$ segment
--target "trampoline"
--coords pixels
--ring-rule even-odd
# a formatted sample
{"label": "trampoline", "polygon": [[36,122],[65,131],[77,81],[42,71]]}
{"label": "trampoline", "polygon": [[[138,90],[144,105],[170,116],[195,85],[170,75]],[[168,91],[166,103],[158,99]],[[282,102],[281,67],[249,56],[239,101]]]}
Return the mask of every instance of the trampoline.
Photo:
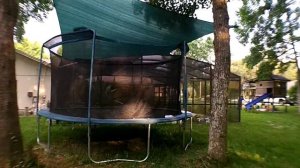
{"label": "trampoline", "polygon": [[[150,151],[150,136],[152,124],[182,121],[184,150],[192,143],[192,113],[187,111],[187,78],[185,65],[187,49],[187,42],[191,41],[212,32],[212,23],[184,17],[177,14],[153,7],[144,2],[133,0],[100,1],[94,0],[87,1],[77,0],[54,0],[55,7],[57,12],[62,34],[54,37],[43,44],[40,62],[37,95],[37,141],[40,145],[40,117],[49,119],[48,130],[48,149],[50,149],[51,131],[51,124],[53,120],[87,124],[88,156],[93,163],[103,163],[115,161],[124,161],[143,162],[148,158]],[[144,159],[134,159],[120,158],[95,161],[91,155],[91,133],[92,125],[102,125],[104,124],[115,125],[132,124],[147,125],[147,149]],[[51,65],[51,101],[49,109],[39,109],[39,98],[42,69],[43,53],[44,49],[48,49],[50,53]],[[180,83],[181,77],[184,81],[183,94],[183,111],[181,110],[180,91]],[[190,122],[189,130],[185,129],[189,120]],[[188,130],[189,138],[184,137]]]}
{"label": "trampoline", "polygon": [[[150,151],[150,133],[152,124],[179,121],[186,121],[192,117],[192,112],[181,111],[180,92],[180,83],[183,55],[171,55],[167,56],[155,55],[127,57],[99,58],[95,47],[96,41],[95,31],[89,30],[83,30],[57,36],[44,43],[43,48],[49,49],[51,60],[51,100],[50,109],[39,109],[37,113],[38,127],[38,135],[37,140],[40,144],[39,136],[40,128],[40,116],[49,119],[48,132],[48,148],[50,148],[51,126],[52,120],[64,121],[75,123],[86,123],[88,126],[88,154],[91,160],[96,163],[101,163],[115,161],[131,161],[140,162],[144,161],[148,158]],[[122,159],[114,159],[98,161],[93,160],[90,153],[90,143],[91,125],[97,125],[99,124],[139,124],[148,126],[147,151],[146,156],[142,160]],[[90,53],[90,58],[86,59],[79,57],[84,53]],[[40,66],[38,86],[38,95],[39,91],[40,77],[42,70]],[[185,150],[192,141],[192,136],[185,146]],[[82,46],[75,48],[78,50],[74,50],[74,46]],[[58,51],[58,47],[63,48]],[[190,136],[192,126],[190,126]]]}

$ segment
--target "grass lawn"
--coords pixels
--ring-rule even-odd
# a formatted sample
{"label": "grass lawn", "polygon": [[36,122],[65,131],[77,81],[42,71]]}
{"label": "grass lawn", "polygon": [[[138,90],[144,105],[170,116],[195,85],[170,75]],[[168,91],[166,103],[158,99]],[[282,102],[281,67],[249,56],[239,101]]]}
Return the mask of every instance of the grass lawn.
{"label": "grass lawn", "polygon": [[[229,157],[227,165],[220,165],[210,162],[206,159],[206,155],[208,143],[208,125],[193,124],[193,143],[187,151],[182,151],[182,136],[178,125],[170,124],[153,125],[151,136],[152,140],[149,160],[143,163],[127,163],[121,162],[97,165],[90,162],[87,156],[87,129],[85,125],[75,125],[63,123],[54,124],[52,128],[52,148],[50,153],[45,152],[40,146],[36,145],[36,125],[34,117],[21,117],[21,123],[24,143],[24,147],[31,161],[29,167],[131,167],[227,167],[231,168],[240,167],[247,167],[251,168],[255,167],[286,168],[300,167],[300,114],[297,113],[297,107],[289,107],[287,114],[282,108],[282,112],[247,112],[243,111],[241,115],[241,123],[230,123],[228,129],[228,155]],[[92,152],[94,159],[107,158],[119,156],[127,158],[135,157],[142,158],[145,152],[146,127],[140,126],[98,126],[93,129]],[[47,132],[46,121],[43,122],[41,139],[46,142]]]}

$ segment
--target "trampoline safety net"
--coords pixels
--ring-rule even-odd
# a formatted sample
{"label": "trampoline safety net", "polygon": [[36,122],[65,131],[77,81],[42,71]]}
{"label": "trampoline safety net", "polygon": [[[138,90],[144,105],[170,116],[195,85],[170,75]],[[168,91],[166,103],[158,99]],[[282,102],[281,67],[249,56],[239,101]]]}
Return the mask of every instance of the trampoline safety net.
{"label": "trampoline safety net", "polygon": [[[98,58],[96,52],[93,66],[92,81],[91,114],[91,118],[112,119],[149,118],[161,118],[167,115],[174,115],[181,114],[179,97],[180,91],[180,78],[182,62],[182,56],[163,56],[159,55],[137,56],[132,57],[128,56],[124,57]],[[51,95],[50,112],[77,117],[88,117],[88,101],[91,60],[89,56],[84,56],[88,59],[81,58],[73,59],[65,58],[64,53],[71,49],[72,45],[76,45],[76,49],[82,42],[81,50],[84,50],[84,40],[73,43],[60,43],[48,42],[50,50],[51,60]],[[91,46],[85,46],[90,50]],[[73,54],[84,53],[80,51],[76,53]],[[54,40],[61,39],[63,38],[54,38]]]}

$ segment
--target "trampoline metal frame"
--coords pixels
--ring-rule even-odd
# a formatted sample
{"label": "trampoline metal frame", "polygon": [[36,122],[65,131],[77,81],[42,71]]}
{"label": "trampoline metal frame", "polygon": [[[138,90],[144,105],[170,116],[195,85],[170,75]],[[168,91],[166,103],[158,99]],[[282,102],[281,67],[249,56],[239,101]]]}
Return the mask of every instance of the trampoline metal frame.
{"label": "trampoline metal frame", "polygon": [[[143,162],[147,160],[150,154],[151,131],[151,125],[157,123],[162,123],[158,120],[157,122],[149,119],[125,119],[125,122],[121,119],[115,119],[114,122],[109,121],[105,119],[103,119],[101,123],[93,122],[91,123],[96,124],[127,124],[125,123],[131,124],[141,124],[146,125],[148,126],[147,130],[147,139],[146,156],[142,159],[125,159],[119,158],[113,159],[101,160],[97,161],[92,158],[91,154],[90,141],[88,141],[88,156],[90,160],[94,163],[104,163],[120,161],[129,162]],[[51,139],[51,133],[52,119],[59,121],[59,119],[54,117],[47,117],[43,115],[38,114],[38,119],[37,142],[42,146],[46,146],[47,151],[50,151]],[[48,129],[47,127],[48,133],[47,140],[47,144],[43,144],[40,140],[40,120],[41,116],[48,118]],[[189,115],[188,117],[190,121],[190,126],[189,133],[190,139],[188,143],[186,145],[184,141],[183,140],[183,144],[184,150],[188,150],[187,149],[192,142],[192,115]],[[82,120],[80,121],[78,120],[79,123],[87,123],[87,120]],[[186,128],[185,127],[186,122],[184,121],[182,127],[182,128]],[[184,116],[181,120],[186,120]],[[183,134],[185,134],[185,129],[183,129]],[[170,122],[175,120],[169,120]],[[180,120],[176,120],[176,121],[180,121]],[[126,120],[128,121],[127,123]]]}
{"label": "trampoline metal frame", "polygon": [[[91,162],[96,163],[103,163],[120,161],[131,162],[143,162],[148,159],[150,154],[151,126],[154,122],[142,123],[148,126],[147,139],[147,148],[146,155],[142,160],[134,159],[123,159],[119,158],[115,159],[110,159],[97,161],[92,158],[91,153],[91,127],[92,123],[91,112],[91,104],[92,84],[92,80],[89,80],[88,109],[88,116],[87,120],[88,126],[88,156]],[[183,101],[184,107],[184,117],[176,120],[177,121],[183,121],[182,127],[183,129],[183,147],[185,151],[192,142],[192,116],[187,116],[187,87],[186,56],[186,41],[183,44],[183,50],[181,53],[184,58],[184,84],[183,93],[184,97]],[[36,109],[37,131],[37,144],[44,145],[40,140],[40,122],[41,116],[38,114],[39,110],[39,98],[40,86],[43,56],[43,50],[46,44],[49,40],[43,44],[41,51],[39,67],[38,72],[39,73],[38,78],[37,98]],[[96,34],[94,30],[84,30],[79,32],[92,31],[93,35],[92,44],[92,49],[90,69],[90,79],[92,79],[93,71],[94,58],[95,48],[95,44]],[[52,119],[48,117],[48,127],[47,148],[50,152],[51,132]],[[189,118],[190,120],[190,128],[189,133],[190,139],[188,143],[185,143],[186,137],[185,138],[186,127],[186,123]],[[56,36],[51,39],[58,37]],[[55,47],[58,45],[56,45],[52,47]],[[50,49],[51,47],[46,47]],[[140,122],[136,124],[141,124]],[[71,34],[73,33],[68,33]],[[164,121],[167,122],[169,121]],[[120,123],[123,124],[125,123]]]}

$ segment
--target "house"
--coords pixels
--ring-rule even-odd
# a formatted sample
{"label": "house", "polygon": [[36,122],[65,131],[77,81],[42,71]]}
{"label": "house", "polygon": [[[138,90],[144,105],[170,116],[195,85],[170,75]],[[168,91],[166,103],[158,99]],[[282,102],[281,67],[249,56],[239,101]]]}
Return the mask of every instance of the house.
{"label": "house", "polygon": [[280,97],[286,97],[287,93],[287,82],[291,81],[290,80],[282,76],[278,75],[271,75],[270,78],[263,80],[259,80],[255,79],[247,81],[243,84],[243,97],[247,99],[253,99],[261,96],[267,93],[271,94],[273,98]]}
{"label": "house", "polygon": [[[19,113],[22,114],[34,113],[36,105],[37,97],[37,86],[39,67],[39,59],[29,55],[19,50],[16,50],[16,60],[15,65],[16,69],[17,91],[17,97]],[[43,61],[42,66],[41,86],[40,89],[40,107],[44,108],[47,107],[47,103],[50,101],[50,97],[51,73],[50,63]]]}

